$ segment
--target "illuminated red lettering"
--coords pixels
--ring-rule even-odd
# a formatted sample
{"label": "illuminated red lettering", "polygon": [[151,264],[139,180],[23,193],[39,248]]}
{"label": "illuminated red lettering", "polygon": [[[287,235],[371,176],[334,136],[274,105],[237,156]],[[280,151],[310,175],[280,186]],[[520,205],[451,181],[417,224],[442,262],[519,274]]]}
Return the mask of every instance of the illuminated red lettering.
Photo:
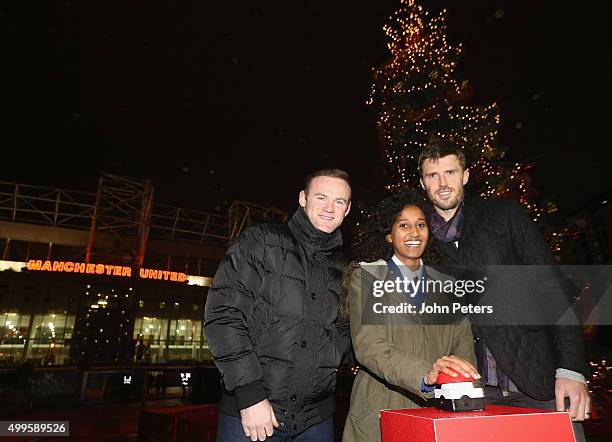
{"label": "illuminated red lettering", "polygon": [[30,270],[41,270],[42,264],[42,260],[29,260],[27,266],[29,271]]}
{"label": "illuminated red lettering", "polygon": [[[132,277],[132,268],[125,266],[119,266],[107,264],[83,263],[68,261],[55,261],[29,260],[27,263],[28,270],[58,272],[93,274],[126,277]],[[185,273],[166,270],[140,268],[138,271],[140,278],[147,279],[153,279],[180,282],[188,281],[188,277]]]}
{"label": "illuminated red lettering", "polygon": [[54,261],[52,264],[52,271],[56,272],[60,272],[64,271],[64,262],[60,261]]}

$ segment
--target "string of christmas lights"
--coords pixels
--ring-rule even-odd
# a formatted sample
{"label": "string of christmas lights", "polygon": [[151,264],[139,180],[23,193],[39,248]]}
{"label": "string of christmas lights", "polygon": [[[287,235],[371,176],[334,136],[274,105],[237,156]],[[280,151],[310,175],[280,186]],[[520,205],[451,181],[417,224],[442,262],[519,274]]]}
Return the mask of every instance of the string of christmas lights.
{"label": "string of christmas lights", "polygon": [[470,166],[471,188],[485,198],[512,198],[518,200],[530,213],[534,221],[540,223],[553,252],[560,254],[563,242],[572,236],[568,228],[550,224],[549,215],[556,212],[556,206],[549,202],[544,209],[533,202],[533,192],[529,187],[531,180],[530,172],[535,165],[527,161],[511,163],[505,159],[505,149],[496,144],[501,120],[497,104],[467,105],[473,94],[467,80],[458,81],[455,77],[455,70],[462,51],[461,43],[455,46],[448,43],[446,35],[446,9],[433,17],[413,0],[401,0],[400,8],[392,15],[383,29],[387,36],[391,60],[383,66],[373,69],[373,80],[367,104],[378,107],[377,123],[384,152],[385,189],[389,191],[405,186],[419,187],[419,180],[417,159],[421,149],[434,138],[449,139],[463,148]]}
{"label": "string of christmas lights", "polygon": [[374,80],[367,103],[378,107],[379,111],[377,124],[384,144],[386,189],[391,190],[407,185],[419,187],[419,180],[417,159],[421,149],[434,138],[450,139],[463,148],[469,161],[473,189],[485,198],[496,197],[513,197],[520,201],[530,212],[537,222],[543,210],[530,201],[528,185],[530,165],[518,162],[510,165],[504,160],[505,151],[496,144],[500,122],[499,110],[495,103],[483,106],[467,105],[471,92],[468,82],[455,79],[454,72],[463,49],[461,44],[454,46],[448,43],[446,36],[446,9],[433,17],[413,0],[401,0],[401,6],[390,18],[384,30],[389,40],[388,45],[392,58],[388,63],[374,70]]}

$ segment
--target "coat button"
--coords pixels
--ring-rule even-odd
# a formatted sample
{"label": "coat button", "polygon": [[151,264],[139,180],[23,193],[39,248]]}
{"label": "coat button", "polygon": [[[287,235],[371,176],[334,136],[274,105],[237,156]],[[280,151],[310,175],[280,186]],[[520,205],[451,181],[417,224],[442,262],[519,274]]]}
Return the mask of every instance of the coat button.
{"label": "coat button", "polygon": [[476,335],[473,339],[474,342],[477,343],[481,341],[481,338],[480,337],[476,337]]}
{"label": "coat button", "polygon": [[304,348],[308,345],[307,344],[306,341],[302,341],[301,343],[301,347]]}
{"label": "coat button", "polygon": [[296,431],[297,431],[297,424],[294,424],[293,426],[293,430]]}
{"label": "coat button", "polygon": [[316,298],[316,293],[313,292],[311,295],[311,297],[314,301]]}
{"label": "coat button", "polygon": [[295,394],[294,394],[290,396],[290,400],[292,401],[296,401],[296,399],[297,399]]}

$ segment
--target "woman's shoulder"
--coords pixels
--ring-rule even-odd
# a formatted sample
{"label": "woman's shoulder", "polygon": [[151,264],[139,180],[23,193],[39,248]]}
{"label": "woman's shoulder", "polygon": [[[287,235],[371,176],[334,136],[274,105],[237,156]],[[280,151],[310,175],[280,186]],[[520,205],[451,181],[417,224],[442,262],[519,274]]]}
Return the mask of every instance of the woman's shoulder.
{"label": "woman's shoulder", "polygon": [[355,276],[359,278],[366,277],[372,277],[379,280],[385,279],[388,272],[388,266],[385,260],[380,259],[373,262],[359,262],[359,267],[357,268],[355,273],[359,274]]}

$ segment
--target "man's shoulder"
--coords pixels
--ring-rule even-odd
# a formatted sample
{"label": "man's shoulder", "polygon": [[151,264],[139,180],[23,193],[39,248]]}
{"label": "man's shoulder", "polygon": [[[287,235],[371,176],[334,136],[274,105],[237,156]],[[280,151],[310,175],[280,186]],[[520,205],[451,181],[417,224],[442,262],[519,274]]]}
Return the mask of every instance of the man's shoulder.
{"label": "man's shoulder", "polygon": [[511,206],[517,204],[516,200],[504,198],[484,198],[479,195],[471,193],[466,193],[465,202],[467,207],[474,207],[486,209],[497,208],[503,208]]}
{"label": "man's shoulder", "polygon": [[[478,196],[472,195],[469,199],[466,194],[464,217],[466,230],[470,230],[469,239],[464,237],[463,246],[472,241],[477,240],[478,242],[492,240],[509,234],[511,228],[516,217],[517,209],[512,206],[519,205],[516,201],[498,198],[485,199]],[[470,229],[470,227],[475,227],[475,229]]]}
{"label": "man's shoulder", "polygon": [[360,262],[358,267],[355,269],[354,274],[356,278],[372,278],[380,280],[384,280],[389,272],[389,269],[387,261],[381,259],[371,262]]}
{"label": "man's shoulder", "polygon": [[280,239],[285,239],[293,237],[287,224],[281,223],[257,223],[251,225],[244,230],[241,236],[245,236],[258,238],[264,243]]}
{"label": "man's shoulder", "polygon": [[488,218],[498,218],[505,219],[507,216],[520,209],[520,205],[516,200],[503,198],[490,198],[486,199],[476,195],[469,195],[466,199],[465,203],[467,212],[476,211],[480,216]]}
{"label": "man's shoulder", "polygon": [[266,249],[273,248],[281,246],[287,248],[292,242],[292,236],[287,224],[261,223],[257,223],[251,225],[244,229],[230,248],[230,251],[240,251],[256,255],[261,255],[266,253]]}

